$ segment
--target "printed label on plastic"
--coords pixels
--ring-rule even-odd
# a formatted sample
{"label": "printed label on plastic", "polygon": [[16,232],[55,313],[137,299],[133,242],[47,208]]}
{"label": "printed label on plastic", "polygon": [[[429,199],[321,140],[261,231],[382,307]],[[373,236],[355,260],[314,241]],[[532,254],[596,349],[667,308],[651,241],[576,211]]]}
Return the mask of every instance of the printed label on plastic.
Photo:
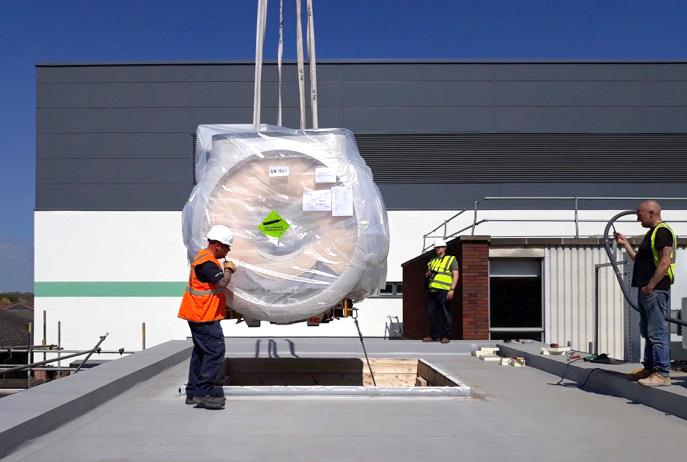
{"label": "printed label on plastic", "polygon": [[353,208],[352,187],[348,186],[342,187],[332,187],[332,216],[353,216]]}
{"label": "printed label on plastic", "polygon": [[269,177],[280,177],[289,176],[289,166],[270,166],[269,169]]}
{"label": "printed label on plastic", "polygon": [[287,231],[290,226],[277,212],[273,210],[268,215],[260,224],[258,227],[259,230],[266,235],[272,237],[279,238]]}
{"label": "printed label on plastic", "polygon": [[336,175],[333,169],[326,167],[316,167],[315,178],[315,183],[336,183]]}
{"label": "printed label on plastic", "polygon": [[331,190],[325,190],[305,191],[303,194],[303,211],[329,211],[332,209]]}

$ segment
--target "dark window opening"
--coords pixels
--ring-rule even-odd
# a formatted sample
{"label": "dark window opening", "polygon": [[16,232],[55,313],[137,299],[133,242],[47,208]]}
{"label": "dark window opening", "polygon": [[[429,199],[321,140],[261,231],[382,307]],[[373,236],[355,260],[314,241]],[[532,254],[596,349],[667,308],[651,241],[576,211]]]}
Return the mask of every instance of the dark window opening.
{"label": "dark window opening", "polygon": [[490,298],[491,302],[490,323],[491,328],[529,328],[542,327],[542,304],[541,279],[532,277],[491,277],[490,282]]}
{"label": "dark window opening", "polygon": [[379,297],[392,298],[398,298],[402,297],[402,286],[403,286],[402,282],[387,282],[384,288],[380,290]]}

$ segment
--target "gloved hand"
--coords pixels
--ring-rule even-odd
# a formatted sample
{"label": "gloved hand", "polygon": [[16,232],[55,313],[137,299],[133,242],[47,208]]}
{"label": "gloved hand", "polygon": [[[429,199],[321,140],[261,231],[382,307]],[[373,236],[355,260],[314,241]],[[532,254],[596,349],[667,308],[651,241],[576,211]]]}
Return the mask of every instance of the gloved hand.
{"label": "gloved hand", "polygon": [[229,260],[225,261],[224,260],[223,268],[224,266],[224,270],[230,270],[231,273],[234,273],[236,270],[236,266],[234,262],[232,261],[227,261]]}

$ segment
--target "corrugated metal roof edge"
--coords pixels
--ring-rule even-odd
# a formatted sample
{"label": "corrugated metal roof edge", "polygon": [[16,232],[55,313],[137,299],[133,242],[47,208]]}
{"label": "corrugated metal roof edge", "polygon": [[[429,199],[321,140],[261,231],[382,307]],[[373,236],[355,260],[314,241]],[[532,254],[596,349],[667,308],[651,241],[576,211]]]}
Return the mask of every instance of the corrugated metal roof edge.
{"label": "corrugated metal roof edge", "polygon": [[[336,59],[326,60],[318,59],[317,65],[356,64],[577,64],[683,64],[687,64],[687,60],[557,60],[539,59],[517,60],[471,60],[449,59]],[[95,67],[118,66],[186,66],[221,65],[255,65],[253,60],[231,60],[227,61],[217,60],[210,61],[132,61],[110,62],[42,62],[34,63],[35,67]],[[277,60],[264,61],[264,65],[277,65]],[[285,60],[282,64],[296,64],[296,60]]]}

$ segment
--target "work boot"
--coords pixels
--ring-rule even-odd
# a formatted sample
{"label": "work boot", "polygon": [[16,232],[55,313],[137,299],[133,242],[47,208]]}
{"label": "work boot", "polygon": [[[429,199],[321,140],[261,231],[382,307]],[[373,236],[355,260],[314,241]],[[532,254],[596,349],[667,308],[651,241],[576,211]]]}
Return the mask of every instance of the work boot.
{"label": "work boot", "polygon": [[188,395],[187,395],[185,403],[188,405],[195,405],[200,403],[198,402],[200,402],[198,398],[194,396],[192,397]]}
{"label": "work boot", "polygon": [[224,397],[214,396],[203,396],[199,397],[193,397],[199,401],[196,407],[200,408],[215,409],[220,409],[224,407],[226,400]]}
{"label": "work boot", "polygon": [[446,344],[450,342],[450,339],[446,337],[445,337],[441,339],[441,343],[444,344]]}
{"label": "work boot", "polygon": [[626,377],[631,381],[638,381],[638,380],[647,378],[652,375],[652,370],[646,368],[643,368],[635,370],[628,374],[626,374]]}
{"label": "work boot", "polygon": [[435,339],[434,338],[430,336],[431,337],[425,337],[421,340],[424,342],[434,342],[437,340]]}
{"label": "work boot", "polygon": [[655,372],[646,378],[638,380],[638,383],[644,386],[651,387],[670,386],[671,382],[670,377],[663,376],[663,375],[657,372]]}

